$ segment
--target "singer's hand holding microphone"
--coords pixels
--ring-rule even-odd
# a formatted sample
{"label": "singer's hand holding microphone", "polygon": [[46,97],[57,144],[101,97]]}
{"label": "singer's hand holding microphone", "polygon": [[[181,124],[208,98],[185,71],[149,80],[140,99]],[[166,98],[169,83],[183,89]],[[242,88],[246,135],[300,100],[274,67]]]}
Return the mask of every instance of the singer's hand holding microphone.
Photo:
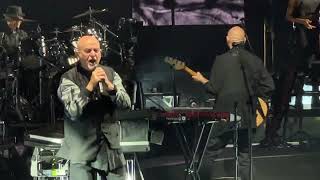
{"label": "singer's hand holding microphone", "polygon": [[113,84],[108,78],[105,72],[101,67],[96,67],[94,71],[92,71],[91,77],[89,82],[86,88],[91,92],[92,92],[95,87],[98,86],[97,88],[98,88],[100,92],[103,92],[103,87],[107,87],[106,88],[107,91],[111,91],[115,88]]}

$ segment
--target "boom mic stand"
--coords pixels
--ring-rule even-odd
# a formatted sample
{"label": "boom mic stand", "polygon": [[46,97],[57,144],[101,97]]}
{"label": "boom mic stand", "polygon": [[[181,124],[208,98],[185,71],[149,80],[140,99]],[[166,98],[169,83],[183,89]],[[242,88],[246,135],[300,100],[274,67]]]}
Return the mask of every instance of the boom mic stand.
{"label": "boom mic stand", "polygon": [[239,130],[238,132],[239,128],[239,123],[237,118],[238,110],[238,104],[236,101],[234,104],[234,127],[235,125],[234,130],[234,138],[233,142],[234,146],[234,150],[235,156],[234,154],[235,160],[235,180],[238,180],[239,174],[239,163],[238,148],[239,150],[238,144]]}
{"label": "boom mic stand", "polygon": [[178,104],[177,99],[177,94],[176,83],[175,70],[172,68],[171,67],[172,71],[172,84],[173,98],[173,107],[177,107]]}
{"label": "boom mic stand", "polygon": [[246,27],[245,20],[243,17],[241,20],[241,27],[244,29],[245,33],[246,43],[247,43],[249,48],[251,52],[253,52],[253,48],[250,41],[248,36],[247,33]]}
{"label": "boom mic stand", "polygon": [[[240,50],[237,52],[239,52],[238,56],[241,70],[242,71],[246,89],[248,94],[248,105],[249,103],[250,107],[248,107],[249,116],[248,121],[248,140],[249,158],[249,180],[253,180],[253,176],[252,155],[252,127],[253,117],[255,117],[255,113],[253,101],[253,93],[251,87],[252,87],[248,79],[245,69],[244,64],[242,61],[244,59],[242,59]],[[240,48],[238,47],[233,47],[236,48]]]}
{"label": "boom mic stand", "polygon": [[[250,104],[249,114],[248,133],[249,155],[250,165],[249,176],[250,180],[254,179],[253,178],[252,175],[253,177],[252,170],[253,172],[252,163],[252,127],[253,117],[255,117],[255,111],[253,101],[253,97],[252,90],[247,77],[243,63],[241,57],[239,58],[240,62],[241,68],[244,78],[245,84],[249,97],[249,106]],[[245,18],[241,19],[241,23],[242,27],[245,31],[246,42],[248,45],[251,52],[253,52],[253,48],[250,42],[250,40],[247,34],[246,30],[245,19],[243,19]],[[238,52],[240,53],[240,51]],[[240,56],[240,54],[238,55]]]}

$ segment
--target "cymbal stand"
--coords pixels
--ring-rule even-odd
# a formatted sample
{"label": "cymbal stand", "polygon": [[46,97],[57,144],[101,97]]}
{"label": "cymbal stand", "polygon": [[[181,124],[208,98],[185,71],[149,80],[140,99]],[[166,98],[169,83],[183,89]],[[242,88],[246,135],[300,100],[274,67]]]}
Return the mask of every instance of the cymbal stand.
{"label": "cymbal stand", "polygon": [[[39,75],[39,106],[41,110],[43,110],[44,102],[43,103],[44,98],[43,93],[44,93],[43,88],[43,82],[44,74],[43,69],[44,63],[44,59],[47,55],[46,48],[45,38],[44,36],[40,36],[40,46],[39,53],[41,57],[39,59],[39,64],[40,68]],[[43,116],[42,112],[40,117],[43,117],[42,114]],[[50,113],[52,111],[51,107],[50,109]]]}
{"label": "cymbal stand", "polygon": [[103,49],[106,53],[107,50],[109,50],[116,54],[120,56],[121,60],[122,63],[124,61],[123,52],[123,48],[121,44],[119,44],[119,51],[116,50],[111,48],[112,47],[108,47],[107,36],[107,32],[117,39],[119,39],[119,36],[111,31],[108,27],[109,27],[108,25],[104,25],[100,23],[93,18],[91,18],[92,22],[93,23],[94,23],[100,27],[103,31],[103,35],[102,44]]}
{"label": "cymbal stand", "polygon": [[[52,78],[55,77],[50,75],[49,78],[49,82],[50,82],[48,87],[47,88],[49,92],[49,94],[48,92],[49,96],[50,100],[49,98],[50,113],[49,111],[50,115],[49,117],[50,123],[50,124],[54,126],[56,124],[55,107],[55,101],[54,96],[51,91],[52,89]],[[58,72],[60,69],[54,64],[45,59],[42,59],[42,63]]]}
{"label": "cymbal stand", "polygon": [[21,54],[22,50],[21,49],[21,42],[20,40],[18,47],[18,53],[17,66],[15,70],[15,74],[13,82],[14,86],[14,95],[15,93],[14,99],[15,109],[18,115],[20,121],[24,121],[24,118],[20,110],[20,104],[19,81],[19,77],[20,75],[19,70],[21,63],[22,59]]}
{"label": "cymbal stand", "polygon": [[104,49],[102,50],[106,51],[108,46],[107,41],[106,35],[107,27],[106,25],[103,25],[97,22],[95,23],[100,26],[102,28],[103,32],[102,46]]}
{"label": "cymbal stand", "polygon": [[90,5],[89,7],[89,19],[90,23],[92,19],[92,9]]}
{"label": "cymbal stand", "polygon": [[15,71],[13,76],[14,78],[12,85],[14,88],[11,90],[15,91],[11,93],[16,95],[14,97],[14,102],[15,110],[17,114],[20,121],[23,122],[24,126],[25,133],[28,134],[27,122],[25,121],[25,117],[23,116],[21,111],[20,96],[19,87],[20,89],[20,84],[19,80],[22,57],[22,54],[21,41],[20,39],[18,46],[18,53],[16,65],[14,72]]}
{"label": "cymbal stand", "polygon": [[107,32],[113,36],[114,37],[118,39],[119,37],[119,36],[112,32],[108,27],[109,27],[108,25],[104,25],[98,22],[95,18],[91,17],[90,19],[90,23],[91,21],[92,23],[97,25],[103,30],[104,34],[104,38],[106,39],[106,32]]}
{"label": "cymbal stand", "polygon": [[39,75],[39,102],[40,107],[42,107],[43,101],[43,97],[42,99],[43,95],[42,87],[43,81],[42,83],[43,75],[42,67],[43,65],[43,58],[46,55],[45,48],[44,36],[41,36],[40,40],[41,44],[40,49],[41,47],[40,51],[40,55],[43,57],[40,58],[39,59],[39,64],[40,68]]}

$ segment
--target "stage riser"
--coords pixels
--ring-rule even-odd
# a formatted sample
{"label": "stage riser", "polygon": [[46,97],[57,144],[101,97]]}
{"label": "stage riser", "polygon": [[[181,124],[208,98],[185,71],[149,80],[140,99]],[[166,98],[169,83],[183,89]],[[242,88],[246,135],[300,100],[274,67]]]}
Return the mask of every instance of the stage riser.
{"label": "stage riser", "polygon": [[[292,156],[264,157],[259,157],[254,159],[256,171],[255,175],[254,180],[320,180],[319,161],[320,163],[320,152],[315,154],[301,155]],[[180,180],[184,179],[184,165],[177,165],[173,166],[167,166],[161,167],[147,168],[143,169],[144,178],[147,180]],[[234,165],[232,160],[216,161],[214,167],[215,177],[232,177],[234,172]],[[201,175],[201,180],[210,180],[206,175],[209,171],[208,169],[202,168],[200,173]]]}

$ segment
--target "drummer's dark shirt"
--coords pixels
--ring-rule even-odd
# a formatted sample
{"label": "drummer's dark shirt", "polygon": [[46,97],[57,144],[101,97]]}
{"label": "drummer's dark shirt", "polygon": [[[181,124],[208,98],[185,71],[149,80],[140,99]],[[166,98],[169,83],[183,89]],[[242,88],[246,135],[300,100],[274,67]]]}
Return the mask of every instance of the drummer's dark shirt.
{"label": "drummer's dark shirt", "polygon": [[9,57],[9,59],[14,59],[18,57],[19,47],[19,46],[21,43],[23,41],[28,38],[28,36],[26,32],[20,29],[17,29],[19,30],[9,32],[4,34],[2,38],[2,45],[4,48],[6,52]]}

